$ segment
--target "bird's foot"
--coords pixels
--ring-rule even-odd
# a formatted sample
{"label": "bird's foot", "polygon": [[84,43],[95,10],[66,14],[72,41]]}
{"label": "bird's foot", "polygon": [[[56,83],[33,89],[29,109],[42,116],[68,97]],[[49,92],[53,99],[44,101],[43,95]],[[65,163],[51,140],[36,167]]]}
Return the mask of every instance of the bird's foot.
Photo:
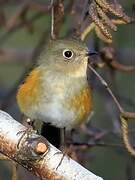
{"label": "bird's foot", "polygon": [[29,137],[30,134],[34,132],[36,133],[38,131],[33,130],[33,128],[32,127],[28,128],[26,127],[25,129],[21,130],[18,132],[17,131],[17,135],[23,134],[22,135],[18,142],[17,147],[19,150],[20,143],[21,143],[23,138],[25,138]]}
{"label": "bird's foot", "polygon": [[68,158],[69,161],[70,159],[69,155],[68,157],[69,149],[67,147],[63,146],[62,148],[61,146],[61,151],[60,151],[56,153],[55,152],[55,156],[57,154],[62,154],[62,156],[59,163],[58,164],[56,168],[56,171],[62,163],[63,160],[65,156]]}

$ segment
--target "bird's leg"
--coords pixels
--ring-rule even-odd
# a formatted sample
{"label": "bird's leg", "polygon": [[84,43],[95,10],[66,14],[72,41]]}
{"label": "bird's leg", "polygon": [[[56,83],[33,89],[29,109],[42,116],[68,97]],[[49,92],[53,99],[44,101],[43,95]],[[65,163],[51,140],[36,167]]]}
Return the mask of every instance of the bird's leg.
{"label": "bird's leg", "polygon": [[[71,157],[75,157],[75,159],[77,159],[75,155],[74,153],[73,155],[73,148],[71,144],[69,146],[68,144],[70,143],[67,142],[66,133],[66,129],[64,128],[62,129],[61,130],[61,145],[62,157],[56,169],[58,169],[58,168],[61,164],[65,156],[65,155],[69,155]],[[73,128],[71,131],[71,132],[70,136],[71,134],[69,141],[71,142],[73,138],[72,138],[75,131]]]}
{"label": "bird's leg", "polygon": [[[64,128],[62,129],[61,130],[61,148],[62,150],[66,150],[67,151],[66,149],[70,148],[70,142],[73,141],[73,136],[76,131],[74,130],[76,129],[72,129],[70,132],[68,139],[67,140],[66,133],[66,129]],[[69,146],[69,147],[68,148],[68,146]]]}
{"label": "bird's leg", "polygon": [[[65,155],[67,154],[67,150],[66,137],[66,129],[64,128],[62,129],[61,130],[61,145],[62,157],[59,163],[56,168],[57,170],[58,168],[61,164],[63,160]],[[60,153],[61,153],[61,152],[60,151]]]}
{"label": "bird's leg", "polygon": [[65,150],[66,148],[66,131],[64,127],[62,130],[61,128],[61,146],[62,150]]}

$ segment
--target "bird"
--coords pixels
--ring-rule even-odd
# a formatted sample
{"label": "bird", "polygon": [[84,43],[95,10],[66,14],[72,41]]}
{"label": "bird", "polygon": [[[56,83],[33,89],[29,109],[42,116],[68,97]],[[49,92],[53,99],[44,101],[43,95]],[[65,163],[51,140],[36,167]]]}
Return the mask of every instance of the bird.
{"label": "bird", "polygon": [[[75,129],[83,123],[87,122],[90,118],[92,111],[93,107],[92,98],[92,90],[88,82],[87,77],[87,66],[90,53],[86,45],[78,40],[70,39],[59,39],[55,40],[50,40],[44,48],[38,58],[37,65],[33,68],[24,81],[19,87],[17,93],[17,102],[21,112],[28,117],[33,120],[35,125],[36,129],[41,130],[44,124],[49,124],[53,127],[61,129],[70,130]],[[52,134],[53,137],[53,131]]]}

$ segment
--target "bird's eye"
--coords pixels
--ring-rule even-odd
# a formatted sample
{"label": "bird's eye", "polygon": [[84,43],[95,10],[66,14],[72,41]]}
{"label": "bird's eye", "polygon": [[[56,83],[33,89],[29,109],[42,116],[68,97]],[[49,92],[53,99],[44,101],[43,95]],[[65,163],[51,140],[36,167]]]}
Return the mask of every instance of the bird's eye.
{"label": "bird's eye", "polygon": [[67,59],[71,59],[73,56],[73,52],[71,50],[67,49],[66,48],[63,52],[63,57]]}

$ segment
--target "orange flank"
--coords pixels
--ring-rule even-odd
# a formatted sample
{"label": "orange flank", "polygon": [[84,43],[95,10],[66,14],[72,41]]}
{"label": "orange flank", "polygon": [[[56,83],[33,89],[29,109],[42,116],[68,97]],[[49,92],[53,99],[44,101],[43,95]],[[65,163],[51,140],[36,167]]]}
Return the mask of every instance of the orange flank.
{"label": "orange flank", "polygon": [[30,106],[40,101],[40,97],[39,97],[41,93],[41,87],[40,89],[41,81],[40,83],[41,71],[40,73],[39,69],[36,69],[32,71],[26,79],[25,81],[20,87],[17,94],[17,101],[20,107],[22,112],[28,111],[27,110],[29,107]]}
{"label": "orange flank", "polygon": [[92,111],[92,102],[91,89],[88,87],[86,87],[86,88],[82,90],[79,94],[73,97],[70,102],[71,108],[73,108],[76,113],[77,111],[76,115],[77,115],[75,123],[75,125],[79,125],[80,124],[85,120],[87,120],[88,116],[89,116],[91,111]]}
{"label": "orange flank", "polygon": [[[19,105],[21,111],[27,115],[28,116],[30,116],[35,113],[35,108],[37,109],[39,104],[42,103],[42,98],[45,98],[45,93],[47,93],[43,87],[42,84],[43,83],[41,80],[43,75],[41,70],[37,68],[38,69],[33,70],[26,79],[25,81],[20,87],[17,94],[17,101]],[[92,109],[92,102],[91,91],[90,86],[89,88],[87,84],[85,86],[75,93],[76,92],[71,93],[70,97],[64,100],[63,104],[64,102],[65,108],[63,105],[63,108],[71,109],[75,114],[73,125],[74,126],[80,125],[84,121],[86,121],[91,113]],[[53,104],[52,107],[53,109]],[[44,97],[43,95],[44,93]]]}

